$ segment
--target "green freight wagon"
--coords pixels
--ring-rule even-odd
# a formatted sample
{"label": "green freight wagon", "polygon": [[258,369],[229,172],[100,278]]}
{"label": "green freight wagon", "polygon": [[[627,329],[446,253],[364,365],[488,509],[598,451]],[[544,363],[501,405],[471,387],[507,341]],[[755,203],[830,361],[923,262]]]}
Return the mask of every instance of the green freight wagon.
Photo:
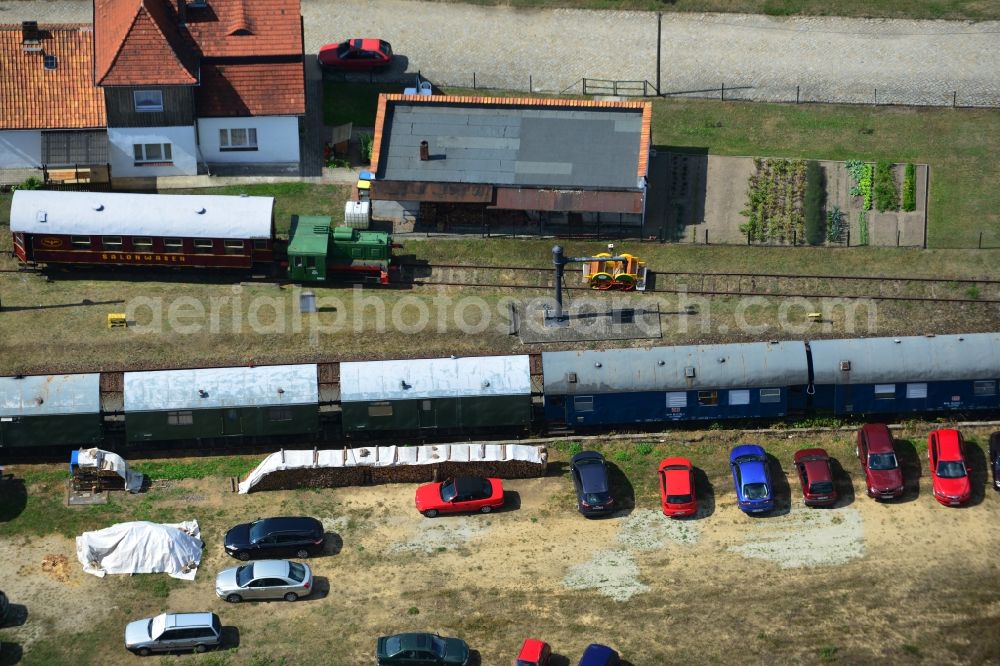
{"label": "green freight wagon", "polygon": [[297,282],[323,282],[332,277],[343,279],[358,278],[383,284],[388,284],[393,247],[391,233],[361,230],[345,226],[331,227],[331,218],[323,216],[292,216],[288,254],[288,278]]}
{"label": "green freight wagon", "polygon": [[43,447],[65,445],[77,446],[99,444],[102,438],[102,417],[100,407],[100,374],[89,374],[0,377],[0,448],[27,447]]}
{"label": "green freight wagon", "polygon": [[504,429],[528,430],[531,421],[532,403],[529,356],[519,355],[341,363],[340,383],[344,433],[377,432],[419,433],[448,430],[465,432]]}
{"label": "green freight wagon", "polygon": [[126,433],[129,442],[202,439],[238,436],[265,436],[305,434],[319,431],[317,366],[313,364],[137,372],[127,372],[124,376],[124,404]]}

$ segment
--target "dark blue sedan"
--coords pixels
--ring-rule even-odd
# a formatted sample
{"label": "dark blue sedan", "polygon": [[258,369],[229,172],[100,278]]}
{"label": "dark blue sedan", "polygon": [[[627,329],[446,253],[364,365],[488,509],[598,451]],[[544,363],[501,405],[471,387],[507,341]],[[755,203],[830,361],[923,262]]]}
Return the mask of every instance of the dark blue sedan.
{"label": "dark blue sedan", "polygon": [[578,666],[618,666],[621,664],[619,655],[616,651],[607,646],[599,644],[591,644],[586,649],[580,661]]}
{"label": "dark blue sedan", "polygon": [[570,464],[571,472],[577,496],[579,511],[586,516],[606,514],[613,511],[615,502],[610,490],[609,476],[604,457],[600,453],[593,451],[583,451],[573,456]]}
{"label": "dark blue sedan", "polygon": [[769,512],[774,509],[773,487],[770,476],[768,458],[764,449],[757,445],[745,444],[734,447],[730,455],[730,462],[739,508],[749,514]]}

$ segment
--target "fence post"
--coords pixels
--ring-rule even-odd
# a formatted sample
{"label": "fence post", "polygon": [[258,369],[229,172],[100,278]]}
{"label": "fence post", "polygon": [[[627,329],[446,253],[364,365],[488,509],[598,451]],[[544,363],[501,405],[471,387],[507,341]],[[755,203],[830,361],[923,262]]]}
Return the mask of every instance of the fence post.
{"label": "fence post", "polygon": [[748,228],[747,235],[747,245],[750,246],[751,244],[751,232]]}
{"label": "fence post", "polygon": [[662,30],[662,12],[657,12],[657,45],[656,78],[656,91],[658,97],[660,95],[661,83],[661,52]]}
{"label": "fence post", "polygon": [[847,230],[846,238],[847,240],[847,247],[850,247],[850,227],[848,227]]}
{"label": "fence post", "polygon": [[585,95],[587,94],[587,80],[585,76],[583,79],[582,77],[582,94]]}
{"label": "fence post", "polygon": [[793,229],[793,246],[797,245],[797,230],[795,229]]}
{"label": "fence post", "polygon": [[954,109],[957,105],[957,91],[953,91],[953,107]]}
{"label": "fence post", "polygon": [[533,81],[532,76],[533,75],[529,74],[529,93],[533,93]]}
{"label": "fence post", "polygon": [[704,232],[705,240],[705,244],[708,245],[709,243],[709,239],[708,241],[709,236],[709,232],[707,228],[706,228]]}
{"label": "fence post", "polygon": [[981,230],[979,234],[978,249],[982,249],[982,243],[983,233]]}
{"label": "fence post", "polygon": [[899,247],[900,245],[900,237],[901,233],[899,229],[897,229],[897,239],[896,246]]}
{"label": "fence post", "polygon": [[800,87],[798,84],[796,87],[796,104],[799,104],[800,100]]}
{"label": "fence post", "polygon": [[725,101],[725,90],[724,81],[721,85],[721,101]]}
{"label": "fence post", "polygon": [[473,89],[475,90],[477,87],[476,77],[476,73],[474,70],[473,75]]}
{"label": "fence post", "polygon": [[877,106],[877,88],[878,87],[874,88],[874,96],[873,105]]}

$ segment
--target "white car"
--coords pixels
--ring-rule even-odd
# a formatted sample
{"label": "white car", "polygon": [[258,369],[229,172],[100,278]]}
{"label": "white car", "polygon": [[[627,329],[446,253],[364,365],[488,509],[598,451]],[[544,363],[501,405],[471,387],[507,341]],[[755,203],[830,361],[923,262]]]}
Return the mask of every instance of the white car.
{"label": "white car", "polygon": [[210,647],[217,647],[221,642],[222,626],[217,614],[206,612],[193,613],[165,613],[154,617],[131,622],[125,627],[125,647],[130,651],[141,656],[146,656],[154,652],[166,652],[189,649],[198,652],[203,652]]}
{"label": "white car", "polygon": [[245,600],[270,599],[283,599],[287,601],[294,601],[311,593],[313,580],[311,569],[307,564],[284,560],[261,560],[224,570],[217,575],[216,584],[216,594],[232,604]]}

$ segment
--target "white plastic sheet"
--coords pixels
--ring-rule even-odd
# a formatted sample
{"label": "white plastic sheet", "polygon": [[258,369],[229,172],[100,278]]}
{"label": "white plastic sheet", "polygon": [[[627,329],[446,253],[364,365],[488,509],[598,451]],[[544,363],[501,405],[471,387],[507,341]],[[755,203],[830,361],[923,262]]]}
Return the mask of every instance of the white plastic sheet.
{"label": "white plastic sheet", "polygon": [[197,521],[192,520],[176,524],[160,524],[143,521],[116,524],[101,530],[84,533],[76,539],[77,556],[85,572],[101,577],[107,574],[166,573],[175,578],[194,580],[200,562],[204,546]]}

